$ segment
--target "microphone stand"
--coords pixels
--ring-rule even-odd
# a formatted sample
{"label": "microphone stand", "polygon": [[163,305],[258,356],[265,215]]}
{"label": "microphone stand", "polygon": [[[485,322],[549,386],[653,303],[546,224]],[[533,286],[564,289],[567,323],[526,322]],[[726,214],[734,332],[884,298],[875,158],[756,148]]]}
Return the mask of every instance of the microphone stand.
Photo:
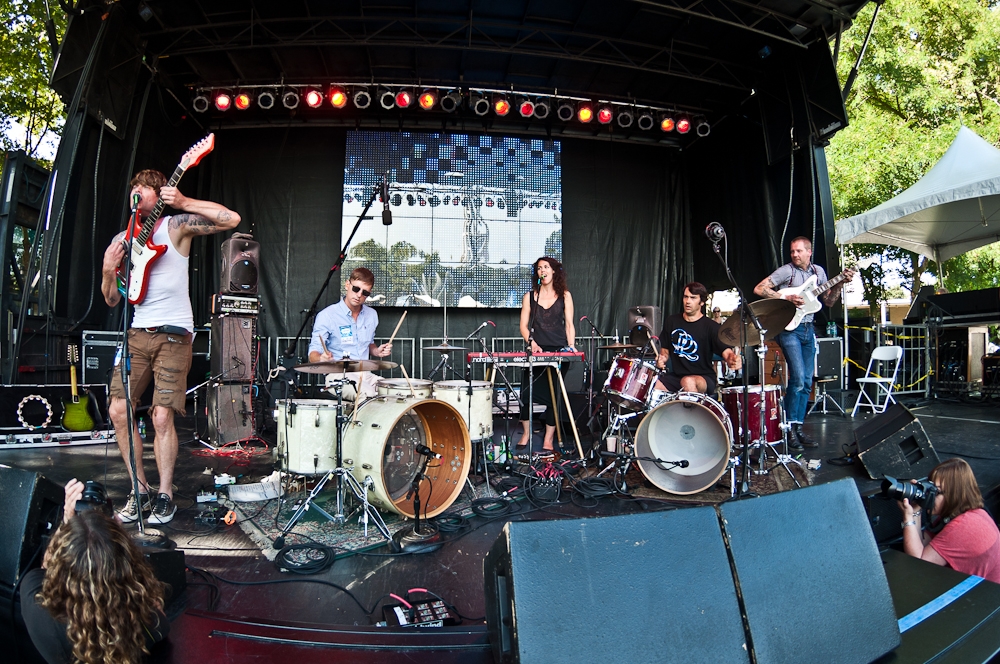
{"label": "microphone stand", "polygon": [[421,528],[419,487],[426,475],[426,471],[431,457],[423,454],[423,458],[417,472],[412,479],[410,489],[405,498],[413,497],[414,523],[412,527],[404,528],[395,534],[392,539],[397,551],[412,553],[428,553],[439,549],[442,545],[440,532],[436,526],[425,522]]}
{"label": "microphone stand", "polygon": [[[592,334],[588,340],[588,358],[585,363],[586,381],[588,388],[588,405],[587,412],[589,413],[588,428],[593,436],[593,428],[592,424],[594,412],[593,407],[593,401],[594,391],[593,387],[594,379],[594,370],[593,366],[594,358],[594,338]],[[588,317],[584,316],[581,320],[586,320],[592,329],[601,339],[603,343],[605,337],[596,326]]]}
{"label": "microphone stand", "polygon": [[[527,453],[530,461],[533,444],[533,418],[534,402],[533,397],[535,377],[534,374],[533,329],[536,313],[536,308],[537,304],[534,298],[534,286],[528,293],[529,298],[530,310],[528,330],[529,333],[525,349],[526,357],[527,361],[529,397],[527,405],[528,413],[528,427],[527,442],[528,448]],[[539,295],[540,293],[540,279],[539,281]],[[523,393],[521,397],[523,405]]]}

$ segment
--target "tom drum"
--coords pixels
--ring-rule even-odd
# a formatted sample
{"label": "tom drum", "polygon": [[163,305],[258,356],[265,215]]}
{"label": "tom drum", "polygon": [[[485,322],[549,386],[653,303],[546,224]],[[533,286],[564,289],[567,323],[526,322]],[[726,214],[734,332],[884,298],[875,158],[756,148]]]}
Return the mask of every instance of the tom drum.
{"label": "tom drum", "polygon": [[[747,417],[741,417],[743,406],[742,394],[743,390],[742,386],[730,387],[722,390],[723,404],[733,423],[736,435],[734,442],[742,445],[759,440],[760,436],[762,389],[760,385],[752,385],[748,387],[747,402]],[[781,387],[777,385],[764,385],[763,390],[764,412],[764,441],[769,444],[777,444],[782,442],[783,438],[782,426],[783,412],[781,405]]]}
{"label": "tom drum", "polygon": [[492,399],[493,385],[487,381],[471,381],[472,393],[470,398],[469,391],[470,382],[457,380],[437,381],[433,385],[433,398],[447,402],[455,407],[467,424],[471,440],[479,440],[491,437],[493,433],[493,424]]}
{"label": "tom drum", "polygon": [[336,430],[336,402],[328,400],[314,399],[299,399],[294,401],[277,401],[277,448],[283,461],[283,469],[291,473],[307,475],[314,475],[324,473],[336,467],[335,452]]}
{"label": "tom drum", "polygon": [[408,383],[405,378],[383,378],[378,381],[377,386],[378,395],[383,396],[411,396],[411,386],[412,388],[412,394],[421,399],[431,398],[433,381],[422,379],[410,379]]}
{"label": "tom drum", "polygon": [[656,381],[657,371],[655,366],[639,359],[620,355],[614,359],[603,389],[611,401],[625,408],[632,410],[641,410],[645,409],[648,397]]}

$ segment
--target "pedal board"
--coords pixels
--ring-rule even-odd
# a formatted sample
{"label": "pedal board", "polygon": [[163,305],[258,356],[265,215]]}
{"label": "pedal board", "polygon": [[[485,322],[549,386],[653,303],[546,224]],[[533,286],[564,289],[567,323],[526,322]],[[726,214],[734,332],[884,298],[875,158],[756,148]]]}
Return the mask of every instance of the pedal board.
{"label": "pedal board", "polygon": [[430,628],[460,625],[462,620],[455,614],[440,600],[414,602],[410,608],[401,604],[387,605],[383,606],[383,613],[384,621],[377,626],[394,627],[411,627]]}

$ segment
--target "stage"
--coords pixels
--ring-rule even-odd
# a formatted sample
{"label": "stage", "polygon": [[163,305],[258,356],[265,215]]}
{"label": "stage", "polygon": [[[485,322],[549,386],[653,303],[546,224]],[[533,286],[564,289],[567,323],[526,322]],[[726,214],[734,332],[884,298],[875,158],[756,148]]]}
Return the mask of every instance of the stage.
{"label": "stage", "polygon": [[[257,481],[274,470],[270,454],[254,456],[247,465],[234,465],[232,457],[203,457],[205,446],[189,442],[181,445],[176,477],[177,516],[163,530],[185,554],[187,588],[171,603],[169,614],[172,622],[169,642],[156,650],[152,662],[226,661],[245,662],[291,656],[303,664],[337,657],[347,661],[378,661],[493,662],[485,619],[483,558],[508,521],[571,519],[645,513],[716,502],[728,489],[728,475],[722,476],[721,489],[688,496],[675,496],[645,485],[635,472],[628,477],[641,497],[608,496],[585,500],[565,490],[557,504],[543,505],[521,498],[514,500],[511,514],[490,518],[471,516],[465,529],[446,535],[442,549],[428,554],[392,555],[385,546],[337,559],[329,570],[313,576],[280,572],[239,525],[208,525],[197,520],[196,494],[213,488],[213,476],[228,472],[242,482]],[[960,455],[972,465],[990,509],[996,499],[991,490],[1000,482],[1000,459],[994,442],[1000,429],[1000,409],[993,403],[935,401],[912,408],[941,459]],[[0,464],[38,472],[61,485],[71,478],[102,480],[118,504],[126,494],[125,470],[115,446],[92,445],[0,450]],[[851,478],[863,496],[876,492],[878,485],[858,463],[841,467],[827,461],[840,456],[862,420],[815,414],[808,417],[805,428],[822,444],[815,450],[807,449],[802,460],[821,459],[821,467],[814,471],[794,470],[801,483],[821,484]],[[399,603],[389,593],[404,597],[409,589],[425,589],[444,600],[460,616],[461,624],[434,628],[375,627],[384,618],[382,605]],[[782,467],[775,468],[770,476],[753,476],[751,492],[796,490]],[[567,639],[588,625],[560,625],[560,616],[552,615],[552,633]],[[768,563],[778,570],[795,552],[773,551]],[[612,582],[616,570],[610,565],[606,577],[586,581],[600,587]],[[191,417],[181,421],[180,440],[192,438]],[[470,476],[479,496],[487,492],[482,476]],[[30,661],[24,632],[19,640],[23,661]],[[147,445],[146,468],[153,468],[152,447]],[[287,542],[307,542],[293,530]],[[339,527],[326,522],[314,528],[334,530]],[[434,599],[430,595],[415,593],[409,599]],[[803,523],[817,515],[802,514]],[[630,623],[619,615],[623,630]],[[604,621],[610,617],[595,615],[593,620]],[[889,661],[918,661],[901,657]],[[493,481],[505,475],[490,473]]]}

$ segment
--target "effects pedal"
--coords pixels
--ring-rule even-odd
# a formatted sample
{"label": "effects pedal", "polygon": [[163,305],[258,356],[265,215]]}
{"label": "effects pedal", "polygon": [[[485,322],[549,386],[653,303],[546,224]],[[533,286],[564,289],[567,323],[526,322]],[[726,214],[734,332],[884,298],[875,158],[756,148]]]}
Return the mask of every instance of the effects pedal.
{"label": "effects pedal", "polygon": [[383,614],[384,620],[376,626],[389,627],[414,627],[429,628],[459,625],[462,620],[456,615],[440,600],[414,602],[410,608],[401,604],[387,605],[383,606]]}

